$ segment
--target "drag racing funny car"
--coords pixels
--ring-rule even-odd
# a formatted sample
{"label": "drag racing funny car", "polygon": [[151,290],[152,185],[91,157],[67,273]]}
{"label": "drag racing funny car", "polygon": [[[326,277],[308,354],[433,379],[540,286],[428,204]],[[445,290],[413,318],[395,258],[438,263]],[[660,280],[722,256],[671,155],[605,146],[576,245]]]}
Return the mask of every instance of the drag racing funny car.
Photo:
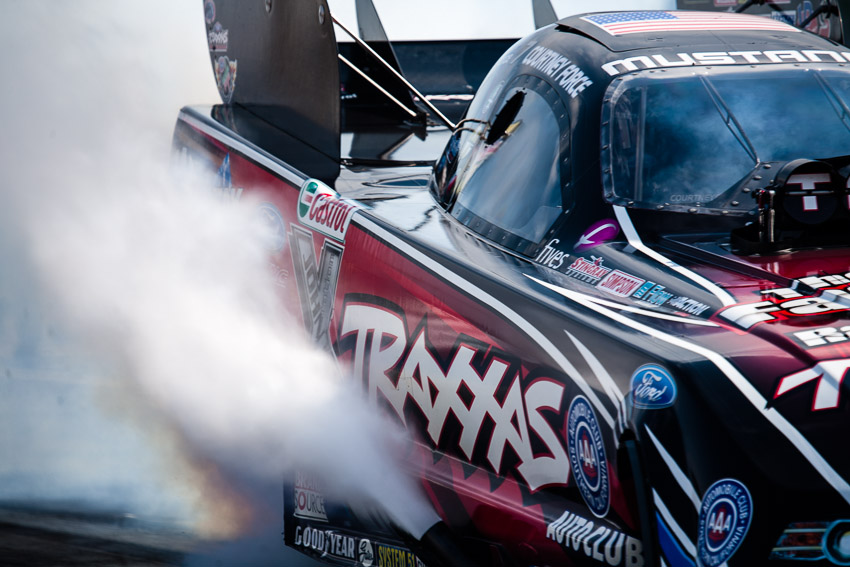
{"label": "drag racing funny car", "polygon": [[284,543],[337,566],[556,565],[661,566],[850,565],[850,305],[850,51],[840,43],[762,16],[718,12],[658,11],[582,14],[555,21],[542,3],[534,3],[540,29],[523,39],[389,43],[371,1],[358,2],[359,34],[335,21],[325,0],[278,0],[271,2],[204,1],[212,64],[224,105],[182,109],[173,140],[178,152],[218,173],[218,189],[228,199],[258,196],[263,217],[278,236],[269,260],[283,297],[298,304],[304,328],[363,388],[370,400],[416,440],[402,460],[442,520],[425,534],[413,534],[324,496],[326,488],[307,472],[286,479]]}

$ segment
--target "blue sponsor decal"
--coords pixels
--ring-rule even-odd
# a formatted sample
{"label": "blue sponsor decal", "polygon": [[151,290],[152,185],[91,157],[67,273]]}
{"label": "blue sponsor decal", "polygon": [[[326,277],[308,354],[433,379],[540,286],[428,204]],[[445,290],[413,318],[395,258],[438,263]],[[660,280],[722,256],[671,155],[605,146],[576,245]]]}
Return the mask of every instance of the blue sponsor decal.
{"label": "blue sponsor decal", "polygon": [[232,187],[232,179],[230,161],[230,155],[228,152],[225,156],[217,172],[217,176],[219,181],[219,187],[224,188],[228,188]]}
{"label": "blue sponsor decal", "polygon": [[284,221],[281,214],[272,203],[264,202],[258,205],[256,215],[257,220],[266,233],[267,237],[266,244],[269,252],[278,252],[282,250],[286,243],[286,231]]}
{"label": "blue sponsor decal", "polygon": [[651,409],[659,409],[671,406],[675,400],[677,393],[675,381],[667,370],[656,364],[645,364],[635,371],[631,379],[631,390],[633,403],[635,407]]}
{"label": "blue sponsor decal", "polygon": [[698,555],[700,564],[705,567],[716,567],[724,563],[736,552],[746,535],[751,522],[753,513],[752,498],[746,487],[740,482],[734,479],[724,479],[716,482],[705,492],[700,509],[698,533]]}
{"label": "blue sponsor decal", "polygon": [[592,513],[602,518],[608,511],[610,498],[608,465],[601,433],[596,416],[590,403],[582,396],[577,396],[570,405],[567,422],[568,448],[570,461],[576,483],[582,496]]}
{"label": "blue sponsor decal", "polygon": [[656,524],[658,528],[658,537],[659,545],[668,565],[672,567],[694,567],[694,562],[685,550],[681,546],[660,514],[656,512]]}

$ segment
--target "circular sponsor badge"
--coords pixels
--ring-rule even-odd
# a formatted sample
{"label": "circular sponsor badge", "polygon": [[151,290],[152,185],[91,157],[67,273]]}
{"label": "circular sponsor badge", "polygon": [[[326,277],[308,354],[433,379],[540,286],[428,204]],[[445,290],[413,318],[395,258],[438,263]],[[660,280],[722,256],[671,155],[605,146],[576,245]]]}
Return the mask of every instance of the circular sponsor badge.
{"label": "circular sponsor badge", "polygon": [[371,567],[374,563],[374,551],[371,542],[367,539],[360,539],[358,546],[358,562],[363,567]]}
{"label": "circular sponsor badge", "polygon": [[583,498],[593,514],[600,518],[608,512],[610,498],[608,465],[601,433],[594,411],[587,399],[582,396],[578,396],[572,401],[568,414],[567,422],[568,448],[570,461],[576,483]]}
{"label": "circular sponsor badge", "polygon": [[753,510],[751,494],[742,483],[733,479],[724,479],[716,482],[707,490],[703,498],[699,516],[698,549],[699,564],[705,567],[715,567],[724,563],[734,554],[744,539],[751,522]]}
{"label": "circular sponsor badge", "polygon": [[635,407],[650,409],[661,409],[671,406],[675,400],[677,393],[676,384],[669,372],[658,364],[645,364],[636,370],[632,376],[631,383],[632,400]]}
{"label": "circular sponsor badge", "polygon": [[278,252],[282,250],[286,243],[286,233],[285,224],[281,214],[277,208],[272,203],[264,202],[257,206],[256,216],[257,220],[267,236],[266,245],[269,252]]}

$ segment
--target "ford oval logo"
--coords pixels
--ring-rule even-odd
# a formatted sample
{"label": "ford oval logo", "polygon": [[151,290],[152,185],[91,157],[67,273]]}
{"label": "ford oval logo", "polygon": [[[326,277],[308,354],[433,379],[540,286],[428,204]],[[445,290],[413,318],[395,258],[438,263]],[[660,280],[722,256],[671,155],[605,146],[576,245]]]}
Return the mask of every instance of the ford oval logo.
{"label": "ford oval logo", "polygon": [[677,392],[674,380],[667,370],[656,364],[646,364],[637,369],[632,376],[631,383],[631,390],[634,406],[649,409],[658,409],[671,406],[675,400]]}

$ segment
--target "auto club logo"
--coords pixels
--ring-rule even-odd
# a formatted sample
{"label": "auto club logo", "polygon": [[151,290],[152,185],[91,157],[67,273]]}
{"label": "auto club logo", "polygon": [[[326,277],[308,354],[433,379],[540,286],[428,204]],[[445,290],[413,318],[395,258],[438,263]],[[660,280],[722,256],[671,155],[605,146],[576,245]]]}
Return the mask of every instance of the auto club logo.
{"label": "auto club logo", "polygon": [[708,567],[716,567],[726,562],[736,551],[745,538],[752,519],[753,508],[750,493],[742,483],[734,479],[724,479],[716,482],[707,490],[703,498],[699,514],[698,551],[699,566]]}
{"label": "auto club logo", "polygon": [[592,513],[599,517],[605,516],[609,507],[609,480],[608,465],[601,433],[594,411],[587,399],[582,396],[577,396],[570,405],[567,424],[569,457],[575,480],[581,494]]}

